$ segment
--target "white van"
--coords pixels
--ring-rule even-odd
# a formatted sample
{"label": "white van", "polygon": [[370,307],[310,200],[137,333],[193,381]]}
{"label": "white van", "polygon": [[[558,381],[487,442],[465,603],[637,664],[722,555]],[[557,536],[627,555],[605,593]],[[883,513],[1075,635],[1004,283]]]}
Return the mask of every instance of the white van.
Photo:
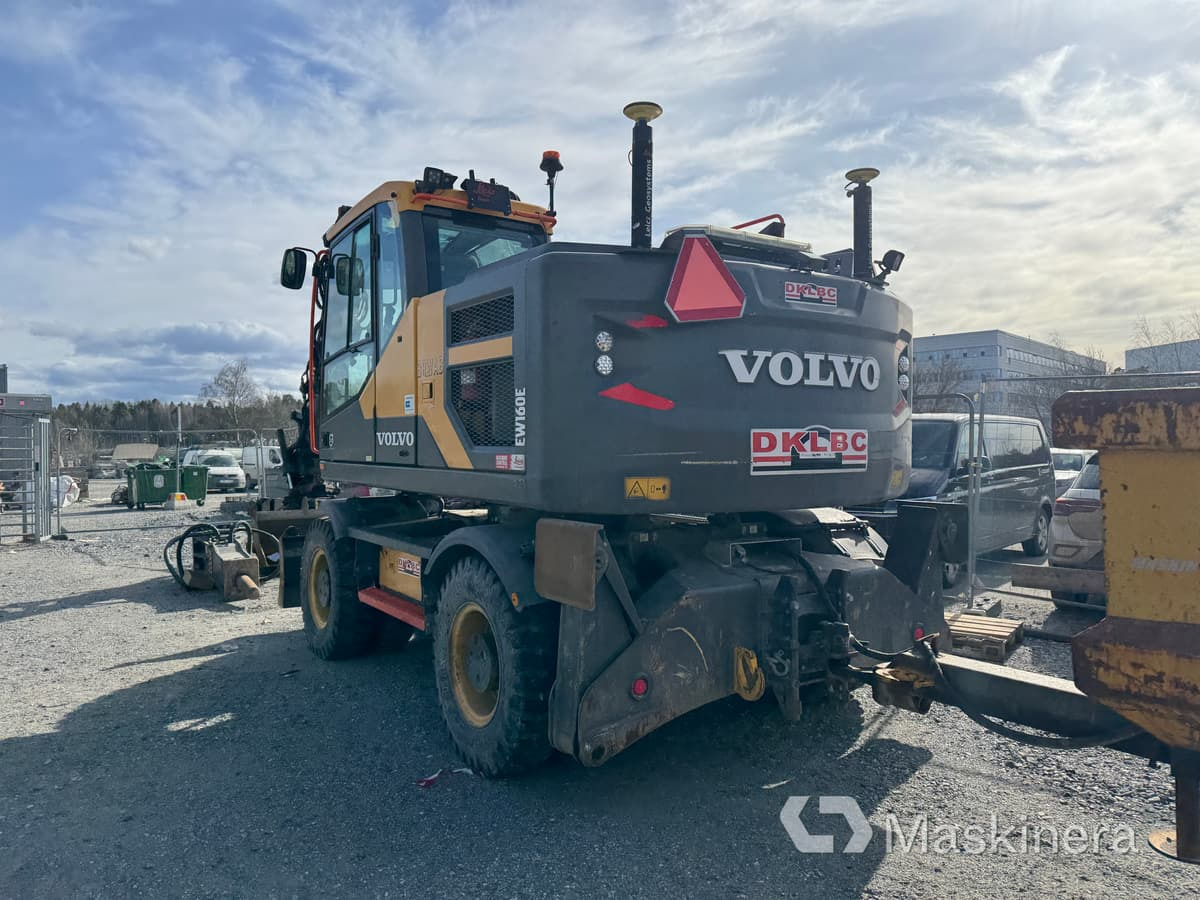
{"label": "white van", "polygon": [[281,469],[282,465],[282,458],[280,448],[274,444],[264,446],[249,446],[242,449],[241,465],[246,475],[248,489],[254,490],[269,471]]}

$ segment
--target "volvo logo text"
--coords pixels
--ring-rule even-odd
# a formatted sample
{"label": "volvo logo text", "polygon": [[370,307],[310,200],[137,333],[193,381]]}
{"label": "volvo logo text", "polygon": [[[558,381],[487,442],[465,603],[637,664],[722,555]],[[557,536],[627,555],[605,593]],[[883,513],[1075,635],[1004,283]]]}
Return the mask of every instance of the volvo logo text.
{"label": "volvo logo text", "polygon": [[831,353],[754,350],[722,350],[718,351],[727,361],[738,383],[754,384],[764,368],[772,381],[782,386],[805,385],[850,388],[857,384],[869,391],[877,390],[880,380],[880,365],[875,358]]}
{"label": "volvo logo text", "polygon": [[377,441],[380,446],[410,447],[414,446],[415,436],[414,432],[410,432],[392,431],[393,432],[377,432]]}

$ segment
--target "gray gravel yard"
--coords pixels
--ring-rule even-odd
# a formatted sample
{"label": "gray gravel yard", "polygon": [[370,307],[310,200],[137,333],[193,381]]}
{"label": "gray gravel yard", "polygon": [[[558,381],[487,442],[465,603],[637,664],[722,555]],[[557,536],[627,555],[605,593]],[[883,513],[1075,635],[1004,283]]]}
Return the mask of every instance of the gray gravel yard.
{"label": "gray gravel yard", "polygon": [[[498,783],[460,772],[421,788],[418,779],[458,765],[438,711],[427,640],[385,647],[363,659],[330,665],[309,656],[296,610],[277,609],[273,583],[259,600],[221,605],[213,593],[184,593],[166,575],[160,557],[162,543],[195,519],[222,518],[214,499],[200,512],[132,511],[91,502],[65,511],[64,524],[75,540],[0,546],[0,648],[4,685],[0,716],[0,897],[122,896],[820,897],[1179,897],[1200,894],[1200,870],[1166,861],[1144,842],[1148,831],[1173,820],[1170,773],[1111,751],[1052,753],[1005,742],[944,707],[924,717],[879,707],[861,690],[847,706],[812,708],[798,724],[784,723],[771,702],[725,701],[677,720],[596,770],[561,758],[534,775]],[[789,795],[850,795],[875,828],[864,853],[801,854],[781,826],[780,811]],[[990,835],[993,814],[1003,832],[1022,827],[1132,829],[1131,852],[1115,852],[1108,834],[1083,853],[1016,845],[1011,853],[934,846],[938,827],[979,825]],[[1054,612],[1050,604],[1006,598],[1005,612],[1060,631],[1076,631],[1093,620],[1085,614]],[[1011,664],[1054,674],[1069,674],[1068,646],[1028,639]],[[930,846],[887,850],[889,817],[906,829],[926,814]],[[839,817],[818,814],[814,798],[803,818],[812,832],[833,832],[839,849],[851,833]],[[170,528],[91,534],[84,529],[160,525]]]}

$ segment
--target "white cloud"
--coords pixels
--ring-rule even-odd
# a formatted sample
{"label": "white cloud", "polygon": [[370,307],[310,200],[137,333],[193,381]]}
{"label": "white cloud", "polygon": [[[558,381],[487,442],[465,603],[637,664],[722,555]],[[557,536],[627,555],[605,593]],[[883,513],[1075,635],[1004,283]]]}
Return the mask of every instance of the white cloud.
{"label": "white cloud", "polygon": [[[90,6],[70,7],[60,33],[14,56],[11,33],[0,56],[20,62],[70,109],[109,125],[114,140],[96,151],[96,173],[0,242],[0,264],[15,272],[35,263],[38,276],[20,301],[45,316],[91,330],[106,347],[114,330],[197,322],[230,327],[199,351],[143,366],[147,393],[194,392],[225,348],[238,344],[273,387],[291,388],[305,357],[306,298],[274,286],[281,248],[316,243],[337,209],[386,179],[414,177],[428,163],[499,178],[533,201],[545,198],[537,163],[544,147],[561,149],[566,169],[558,182],[559,239],[627,240],[629,124],[619,112],[630,99],[655,99],[667,109],[656,127],[656,230],[706,219],[725,224],[780,210],[793,234],[827,251],[849,245],[849,209],[840,175],[854,165],[877,164],[876,244],[910,254],[895,287],[916,310],[918,333],[992,326],[1105,347],[1116,360],[1137,314],[1181,312],[1200,303],[1196,196],[1179,164],[1200,138],[1200,67],[1190,61],[1196,19],[1180,16],[1169,30],[1148,10],[1138,21],[1078,4],[1021,4],[1021,11],[971,11],[943,2],[722,2],[569,4],[456,2],[435,13],[394,4],[339,4],[337,29],[328,27],[327,5],[286,0],[263,31],[241,30],[235,40],[192,40],[189,34],[144,35],[115,56],[87,50],[106,20]],[[89,357],[84,340],[54,373],[43,367],[64,346],[18,319],[3,352],[28,381],[83,397],[90,372],[117,358],[107,350]],[[273,334],[258,365],[241,326]],[[17,34],[37,29],[36,6],[19,6]],[[136,390],[137,374],[103,388]],[[59,59],[53,78],[36,60]]]}
{"label": "white cloud", "polygon": [[104,7],[87,3],[50,5],[29,0],[16,0],[4,10],[4,27],[0,39],[0,59],[23,63],[46,64],[70,61],[84,46],[91,37],[120,20],[121,16]]}

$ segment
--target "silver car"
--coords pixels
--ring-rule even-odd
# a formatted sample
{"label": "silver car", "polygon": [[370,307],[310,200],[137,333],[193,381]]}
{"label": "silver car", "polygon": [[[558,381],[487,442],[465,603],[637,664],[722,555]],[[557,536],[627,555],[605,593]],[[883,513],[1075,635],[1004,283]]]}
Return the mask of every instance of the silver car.
{"label": "silver car", "polygon": [[[1076,568],[1103,569],[1103,518],[1100,487],[1099,458],[1093,453],[1069,487],[1054,503],[1054,513],[1050,525],[1050,544],[1049,561],[1051,565]],[[1088,597],[1054,591],[1054,599],[1087,602]]]}
{"label": "silver car", "polygon": [[1052,461],[1054,472],[1056,496],[1060,496],[1071,486],[1086,462],[1096,452],[1092,450],[1079,450],[1051,448]]}

